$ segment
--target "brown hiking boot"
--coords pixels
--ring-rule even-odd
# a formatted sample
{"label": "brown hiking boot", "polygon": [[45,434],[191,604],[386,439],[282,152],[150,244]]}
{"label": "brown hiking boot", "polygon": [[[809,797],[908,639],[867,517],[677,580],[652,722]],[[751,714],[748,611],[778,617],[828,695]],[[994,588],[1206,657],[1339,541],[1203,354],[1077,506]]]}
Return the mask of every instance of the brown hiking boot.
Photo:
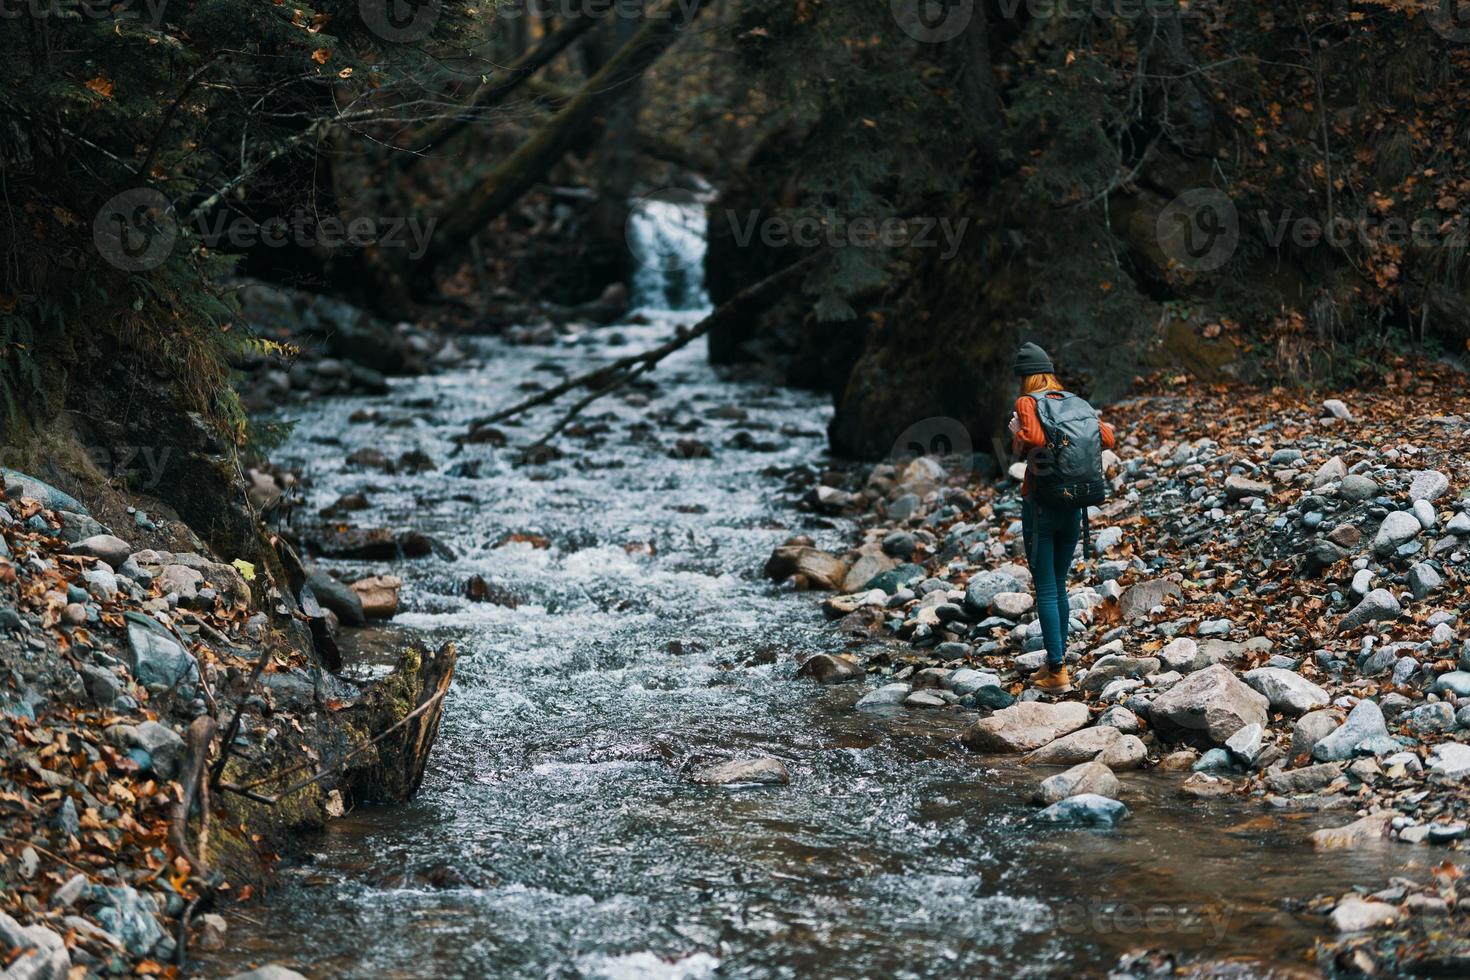
{"label": "brown hiking boot", "polygon": [[1052,694],[1062,694],[1072,691],[1068,666],[1064,665],[1054,669],[1046,664],[1032,676],[1032,684],[1038,689],[1045,693]]}

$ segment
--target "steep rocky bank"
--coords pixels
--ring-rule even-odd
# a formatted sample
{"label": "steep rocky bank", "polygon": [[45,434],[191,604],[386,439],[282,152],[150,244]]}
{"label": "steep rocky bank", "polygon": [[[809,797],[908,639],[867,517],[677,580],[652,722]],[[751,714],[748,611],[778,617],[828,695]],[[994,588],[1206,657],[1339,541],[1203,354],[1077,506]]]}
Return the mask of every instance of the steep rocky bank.
{"label": "steep rocky bank", "polygon": [[[1107,462],[1115,493],[1093,517],[1094,560],[1071,593],[1075,693],[1050,703],[1025,683],[1044,658],[1021,544],[1017,464],[1000,484],[978,480],[965,459],[915,458],[874,467],[859,486],[816,488],[805,503],[819,512],[857,515],[863,536],[847,554],[824,553],[799,538],[776,550],[766,572],[801,587],[838,592],[822,602],[846,649],[809,658],[800,673],[823,683],[876,681],[857,709],[893,713],[928,711],[978,713],[961,741],[973,752],[1015,754],[1037,767],[1043,819],[1112,828],[1129,815],[1114,771],[1144,767],[1177,772],[1181,795],[1255,803],[1273,825],[1301,813],[1341,812],[1340,824],[1302,840],[1316,848],[1371,847],[1378,841],[1455,851],[1470,834],[1470,801],[1462,783],[1470,768],[1470,603],[1470,489],[1465,464],[1470,428],[1462,403],[1446,404],[1442,393],[1463,387],[1463,376],[1430,364],[1401,364],[1392,389],[1328,398],[1165,380],[1107,412],[1122,440]],[[1449,874],[1398,882],[1366,900],[1351,890],[1312,903],[1338,937],[1318,952],[1358,969],[1455,961],[1469,925]]]}
{"label": "steep rocky bank", "polygon": [[[295,547],[261,521],[289,503],[290,477],[242,466],[239,456],[184,410],[172,386],[121,352],[90,388],[70,393],[65,410],[14,437],[3,462],[35,465],[0,469],[0,746],[0,873],[7,882],[0,917],[8,977],[60,977],[134,972],[173,975],[188,961],[188,949],[221,947],[226,921],[211,910],[258,895],[271,883],[279,855],[294,851],[299,837],[361,803],[403,801],[418,791],[457,658],[452,643],[433,651],[405,647],[371,675],[341,676],[341,628],[392,616],[398,603],[395,578],[343,583],[304,564]],[[389,332],[322,299],[322,309],[279,336],[302,354],[295,387],[309,396],[356,388],[381,390],[383,370],[411,373],[456,359],[452,346],[412,328]],[[281,359],[264,348],[246,395],[272,405],[292,387],[271,374]]]}

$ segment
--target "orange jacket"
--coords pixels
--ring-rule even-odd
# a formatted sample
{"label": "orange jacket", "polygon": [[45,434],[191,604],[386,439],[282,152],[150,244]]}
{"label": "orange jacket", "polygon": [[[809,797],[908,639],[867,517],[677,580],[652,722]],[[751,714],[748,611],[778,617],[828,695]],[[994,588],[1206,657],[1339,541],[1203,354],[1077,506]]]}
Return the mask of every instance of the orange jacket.
{"label": "orange jacket", "polygon": [[[1031,451],[1045,446],[1045,435],[1033,397],[1028,395],[1018,398],[1015,409],[1020,422],[1019,431],[1013,436],[1012,453],[1026,460]],[[1100,419],[1099,422],[1103,449],[1112,449],[1115,445],[1115,435],[1113,427]],[[1031,476],[1028,468],[1022,487],[1022,496],[1028,496],[1031,489]]]}

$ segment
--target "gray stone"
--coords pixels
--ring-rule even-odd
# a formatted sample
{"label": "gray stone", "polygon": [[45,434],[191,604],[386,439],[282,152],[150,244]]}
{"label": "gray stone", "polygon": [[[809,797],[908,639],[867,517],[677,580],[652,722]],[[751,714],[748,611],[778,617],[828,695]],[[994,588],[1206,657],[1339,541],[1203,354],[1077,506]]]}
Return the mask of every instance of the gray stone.
{"label": "gray stone", "polygon": [[1315,744],[1312,750],[1313,758],[1324,762],[1348,760],[1355,755],[1379,755],[1397,751],[1401,746],[1389,736],[1382,710],[1373,700],[1363,699],[1355,706],[1341,726]]}
{"label": "gray stone", "polygon": [[1112,727],[1125,734],[1137,734],[1142,728],[1141,722],[1135,713],[1122,705],[1114,705],[1105,710],[1097,719],[1097,727]]}
{"label": "gray stone", "polygon": [[1096,760],[1098,756],[1124,736],[1112,727],[1095,726],[1081,729],[1058,738],[1024,757],[1023,762],[1036,765],[1073,765]]}
{"label": "gray stone", "polygon": [[945,680],[945,685],[959,695],[967,695],[985,687],[999,686],[999,679],[995,674],[976,670],[969,668],[960,668],[951,672]]}
{"label": "gray stone", "polygon": [[1433,734],[1451,731],[1457,726],[1454,708],[1445,702],[1433,702],[1421,705],[1407,712],[1403,717],[1402,722],[1410,731],[1420,735]]}
{"label": "gray stone", "polygon": [[1428,563],[1420,562],[1412,566],[1408,573],[1407,578],[1411,591],[1416,599],[1422,600],[1441,587],[1443,581],[1437,570]]}
{"label": "gray stone", "polygon": [[1353,895],[1340,902],[1331,914],[1331,921],[1335,930],[1340,933],[1365,931],[1392,924],[1397,920],[1399,913],[1395,906],[1384,902],[1364,900]]}
{"label": "gray stone", "polygon": [[78,671],[89,697],[97,704],[103,706],[110,706],[121,692],[122,688],[121,681],[112,671],[104,667],[85,662],[78,665]]}
{"label": "gray stone", "polygon": [[0,466],[0,482],[8,495],[11,488],[18,487],[20,495],[37,500],[47,509],[58,511],[64,510],[85,515],[89,513],[88,509],[77,499],[40,480],[15,470]]}
{"label": "gray stone", "polygon": [[1225,482],[1226,497],[1234,502],[1249,497],[1266,497],[1270,495],[1272,485],[1268,482],[1252,480],[1246,477],[1238,475],[1230,475]]}
{"label": "gray stone", "polygon": [[1436,500],[1448,490],[1450,482],[1446,475],[1437,471],[1422,471],[1415,474],[1411,482],[1409,493],[1409,499],[1416,502],[1421,500],[1431,502]]}
{"label": "gray stone", "polygon": [[1048,804],[1070,797],[1087,794],[1094,794],[1106,797],[1116,797],[1122,789],[1116,777],[1108,767],[1098,762],[1085,762],[1045,779],[1041,784],[1035,801]]}
{"label": "gray stone", "polygon": [[1377,496],[1379,492],[1379,488],[1376,482],[1359,474],[1350,474],[1342,479],[1339,488],[1339,495],[1347,500],[1358,502],[1369,500]]}
{"label": "gray stone", "polygon": [[1292,715],[1301,715],[1313,710],[1324,707],[1330,703],[1328,692],[1295,672],[1277,667],[1262,667],[1251,670],[1244,675],[1245,682],[1267,699],[1271,709]]}
{"label": "gray stone", "polygon": [[1065,798],[1049,806],[1040,812],[1039,819],[1050,823],[1107,828],[1114,827],[1129,815],[1128,808],[1117,800],[1095,794],[1084,794]]}
{"label": "gray stone", "polygon": [[1333,456],[1317,470],[1312,478],[1311,482],[1312,488],[1319,488],[1335,482],[1341,481],[1347,474],[1346,465],[1340,456]]}
{"label": "gray stone", "polygon": [[1458,697],[1470,696],[1470,672],[1462,670],[1455,670],[1439,675],[1431,686],[1431,692],[1438,693],[1446,691],[1451,691]]}
{"label": "gray stone", "polygon": [[1196,635],[1200,637],[1220,637],[1227,636],[1234,626],[1230,619],[1220,619],[1208,620],[1199,624]]}
{"label": "gray stone", "polygon": [[1322,404],[1323,409],[1327,412],[1330,417],[1344,421],[1353,421],[1354,417],[1344,402],[1338,399],[1326,399]]}
{"label": "gray stone", "polygon": [[1252,723],[1240,729],[1226,740],[1225,747],[1246,766],[1253,765],[1263,749],[1264,726],[1258,723]]}
{"label": "gray stone", "polygon": [[1457,536],[1465,536],[1470,535],[1470,511],[1462,511],[1454,515],[1446,525],[1445,529],[1447,533]]}
{"label": "gray stone", "polygon": [[1210,665],[1209,657],[1201,653],[1198,643],[1191,637],[1180,637],[1173,640],[1159,651],[1158,655],[1163,664],[1181,673],[1190,673]]}
{"label": "gray stone", "polygon": [[79,541],[70,546],[70,551],[75,554],[94,557],[103,561],[115,569],[122,565],[132,553],[132,546],[122,539],[110,534],[97,534]]}
{"label": "gray stone", "polygon": [[1159,727],[1200,733],[1216,745],[1224,744],[1229,737],[1252,722],[1264,726],[1267,721],[1268,700],[1241,682],[1229,668],[1217,664],[1193,673],[1161,695],[1152,705],[1151,720]]}
{"label": "gray stone", "polygon": [[1447,778],[1458,779],[1470,774],[1470,745],[1458,742],[1443,742],[1433,747],[1428,762],[1428,768],[1430,772]]}
{"label": "gray stone", "polygon": [[883,538],[881,545],[883,552],[891,557],[906,561],[912,558],[917,548],[917,539],[915,535],[906,531],[894,531]]}
{"label": "gray stone", "polygon": [[1124,590],[1119,601],[1120,611],[1124,620],[1146,618],[1152,608],[1163,604],[1165,596],[1182,594],[1178,584],[1165,579],[1158,579],[1135,584]]}
{"label": "gray stone", "polygon": [[276,964],[270,964],[250,971],[235,974],[227,978],[227,980],[309,980],[305,976],[295,971]]}
{"label": "gray stone", "polygon": [[190,696],[199,679],[199,668],[196,660],[162,625],[148,617],[130,612],[125,614],[127,625],[128,647],[127,653],[128,665],[134,679],[146,687],[159,686],[165,688],[176,687]]}
{"label": "gray stone", "polygon": [[855,707],[860,709],[888,707],[900,704],[905,700],[910,692],[909,684],[899,682],[885,685],[867,693],[855,703]]}
{"label": "gray stone", "polygon": [[344,626],[365,626],[366,620],[360,595],[346,584],[319,569],[314,568],[307,572],[306,584],[320,605],[336,614]]}
{"label": "gray stone", "polygon": [[990,610],[993,614],[1016,620],[1032,610],[1035,604],[1031,594],[1024,592],[999,592],[992,599]]}
{"label": "gray stone", "polygon": [[1342,763],[1323,763],[1290,770],[1266,772],[1266,782],[1272,791],[1284,795],[1289,795],[1314,792],[1327,786],[1342,774],[1343,768]]}
{"label": "gray stone", "polygon": [[797,676],[813,680],[820,684],[835,684],[861,680],[866,675],[862,666],[844,657],[839,657],[828,654],[817,654],[805,661],[798,670]]}
{"label": "gray stone", "polygon": [[1372,542],[1373,553],[1380,557],[1388,557],[1394,554],[1400,546],[1414,539],[1422,529],[1419,522],[1412,513],[1404,511],[1395,511],[1386,516]]}
{"label": "gray stone", "polygon": [[63,938],[51,930],[38,924],[23,926],[8,914],[0,911],[0,948],[18,954],[12,959],[7,958],[5,970],[0,975],[5,980],[66,980],[72,967],[70,957]]}
{"label": "gray stone", "polygon": [[947,706],[949,702],[939,693],[933,690],[918,690],[908,695],[903,702],[906,707],[915,709],[932,708],[941,708]]}
{"label": "gray stone", "polygon": [[1089,711],[1084,704],[1069,701],[1056,703],[1022,702],[997,711],[989,717],[978,721],[961,736],[964,744],[974,751],[1015,753],[1031,751],[1087,724],[1090,719]]}
{"label": "gray stone", "polygon": [[1424,530],[1431,530],[1437,525],[1437,516],[1433,507],[1428,501],[1422,499],[1414,501],[1411,511]]}
{"label": "gray stone", "polygon": [[115,725],[107,729],[107,736],[114,744],[127,748],[138,748],[148,753],[155,772],[164,779],[172,779],[176,774],[185,750],[184,740],[170,728],[155,721],[145,721],[135,726],[123,724]]}
{"label": "gray stone", "polygon": [[1392,593],[1385,589],[1373,589],[1339,622],[1338,633],[1347,632],[1373,621],[1398,619],[1402,611],[1399,601]]}
{"label": "gray stone", "polygon": [[1009,574],[987,569],[972,576],[966,587],[964,601],[967,608],[976,616],[983,616],[988,613],[992,602],[999,593],[1006,592],[1016,592],[1023,591],[1020,582]]}
{"label": "gray stone", "polygon": [[90,883],[83,894],[86,900],[101,906],[95,913],[98,923],[108,932],[120,940],[128,952],[135,956],[146,956],[165,935],[158,920],[159,907],[155,901],[129,886],[108,886]]}
{"label": "gray stone", "polygon": [[726,785],[749,784],[782,785],[790,783],[790,773],[779,760],[768,757],[751,759],[732,760],[703,767],[694,772],[692,781],[707,785]]}
{"label": "gray stone", "polygon": [[1301,717],[1293,727],[1292,740],[1289,752],[1291,759],[1296,759],[1304,755],[1310,756],[1316,744],[1337,729],[1342,718],[1335,710],[1322,709],[1309,712]]}

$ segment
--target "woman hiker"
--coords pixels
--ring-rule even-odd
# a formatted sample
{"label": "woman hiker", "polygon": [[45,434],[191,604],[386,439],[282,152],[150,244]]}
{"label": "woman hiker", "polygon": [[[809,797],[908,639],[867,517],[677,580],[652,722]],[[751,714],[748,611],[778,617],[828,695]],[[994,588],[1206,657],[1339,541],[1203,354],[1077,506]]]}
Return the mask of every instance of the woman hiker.
{"label": "woman hiker", "polygon": [[[1046,693],[1064,693],[1072,689],[1065,659],[1070,609],[1066,582],[1081,534],[1085,505],[1101,502],[1107,486],[1102,480],[1101,449],[1115,446],[1114,432],[1081,398],[1065,392],[1044,349],[1028,341],[1015,352],[1014,373],[1021,381],[1021,394],[1009,422],[1014,454],[1028,461],[1023,486],[1023,540],[1036,591],[1036,604],[1047,658],[1044,666],[1032,676],[1033,685]],[[1046,399],[1046,405],[1038,406],[1038,398]]]}

